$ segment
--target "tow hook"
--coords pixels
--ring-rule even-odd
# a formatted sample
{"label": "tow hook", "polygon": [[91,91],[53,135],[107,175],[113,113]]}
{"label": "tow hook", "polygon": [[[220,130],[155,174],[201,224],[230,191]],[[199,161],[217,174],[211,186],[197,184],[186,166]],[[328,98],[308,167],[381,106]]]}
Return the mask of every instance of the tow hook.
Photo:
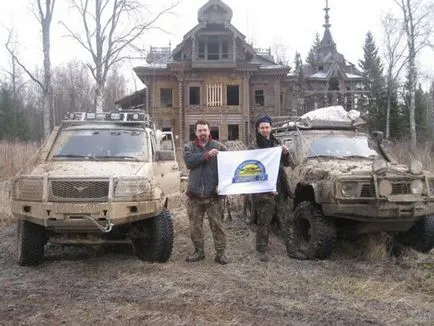
{"label": "tow hook", "polygon": [[111,221],[110,216],[106,221],[106,222],[105,226],[100,224],[94,217],[88,215],[84,217],[86,218],[95,224],[97,228],[101,231],[105,233],[107,233],[111,232],[112,228],[114,225]]}

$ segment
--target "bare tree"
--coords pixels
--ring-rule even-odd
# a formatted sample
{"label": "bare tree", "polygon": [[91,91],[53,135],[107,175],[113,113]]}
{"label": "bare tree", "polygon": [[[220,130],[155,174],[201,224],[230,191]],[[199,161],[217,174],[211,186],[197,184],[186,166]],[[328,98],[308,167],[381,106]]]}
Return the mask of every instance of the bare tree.
{"label": "bare tree", "polygon": [[51,72],[50,45],[51,45],[50,38],[51,34],[50,32],[52,19],[56,0],[36,0],[36,9],[33,11],[35,16],[41,25],[42,29],[42,37],[43,59],[44,72],[42,80],[36,77],[19,59],[12,48],[11,48],[9,43],[5,44],[7,50],[16,62],[42,90],[43,108],[43,120],[44,138],[48,138],[50,131],[50,120],[52,109],[52,103]]}
{"label": "bare tree", "polygon": [[391,104],[393,92],[396,85],[397,80],[400,75],[402,69],[407,63],[408,59],[405,55],[406,51],[403,26],[401,22],[390,14],[386,14],[382,19],[382,23],[385,35],[385,46],[386,76],[387,99],[386,122],[386,139],[390,138],[390,124]]}
{"label": "bare tree", "polygon": [[404,30],[406,35],[408,58],[408,93],[410,132],[411,146],[414,150],[417,145],[417,140],[415,114],[416,105],[415,100],[415,95],[418,77],[416,63],[417,55],[424,47],[428,46],[432,47],[433,45],[431,41],[432,37],[432,32],[433,26],[431,22],[432,20],[434,4],[430,3],[428,8],[421,5],[421,0],[393,0],[398,5],[402,12]]}
{"label": "bare tree", "polygon": [[146,8],[137,0],[71,0],[73,9],[77,11],[81,18],[83,26],[82,33],[77,32],[63,22],[60,22],[66,29],[71,37],[77,41],[92,57],[92,64],[88,65],[96,84],[95,91],[95,108],[97,112],[102,112],[103,104],[103,95],[104,89],[110,70],[118,63],[127,58],[125,54],[125,50],[130,47],[134,47],[134,44],[146,30],[153,28],[159,28],[154,26],[158,19],[178,5],[179,1],[176,1],[144,22],[142,14],[146,12]]}

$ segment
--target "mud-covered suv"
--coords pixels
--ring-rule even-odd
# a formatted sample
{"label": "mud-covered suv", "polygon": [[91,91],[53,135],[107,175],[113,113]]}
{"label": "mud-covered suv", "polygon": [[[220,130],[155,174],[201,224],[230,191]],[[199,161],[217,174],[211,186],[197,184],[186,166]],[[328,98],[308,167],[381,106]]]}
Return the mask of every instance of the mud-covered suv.
{"label": "mud-covered suv", "polygon": [[[414,161],[408,166],[396,163],[383,146],[381,133],[376,133],[376,137],[371,138],[368,134],[358,131],[356,124],[361,122],[360,118],[340,121],[329,121],[326,107],[318,110],[316,117],[324,117],[324,121],[311,119],[307,116],[296,123],[289,123],[274,129],[274,135],[288,146],[293,164],[286,169],[293,196],[295,233],[298,245],[311,258],[325,259],[331,256],[338,231],[355,234],[382,232],[392,232],[400,242],[422,252],[429,252],[434,246],[434,175],[424,170],[420,161]],[[348,114],[341,108],[331,107],[341,113]],[[311,116],[315,117],[315,111]]]}
{"label": "mud-covered suv", "polygon": [[173,237],[172,217],[169,210],[180,194],[180,172],[176,158],[172,133],[157,130],[146,114],[141,111],[118,111],[110,113],[73,113],[55,129],[45,144],[14,179],[11,196],[11,207],[13,215],[18,219],[17,261],[21,265],[36,265],[42,262],[47,241],[59,244],[83,244],[132,243],[133,250],[140,259],[149,261],[166,262],[172,253]]}

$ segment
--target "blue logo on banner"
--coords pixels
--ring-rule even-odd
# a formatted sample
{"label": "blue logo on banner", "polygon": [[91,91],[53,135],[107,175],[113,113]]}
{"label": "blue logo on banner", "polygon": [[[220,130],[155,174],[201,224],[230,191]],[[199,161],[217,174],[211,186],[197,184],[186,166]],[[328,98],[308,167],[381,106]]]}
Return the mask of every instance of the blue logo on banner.
{"label": "blue logo on banner", "polygon": [[239,165],[236,170],[232,182],[235,183],[242,183],[258,181],[264,181],[268,180],[268,176],[265,169],[264,165],[260,161],[254,160],[246,160]]}

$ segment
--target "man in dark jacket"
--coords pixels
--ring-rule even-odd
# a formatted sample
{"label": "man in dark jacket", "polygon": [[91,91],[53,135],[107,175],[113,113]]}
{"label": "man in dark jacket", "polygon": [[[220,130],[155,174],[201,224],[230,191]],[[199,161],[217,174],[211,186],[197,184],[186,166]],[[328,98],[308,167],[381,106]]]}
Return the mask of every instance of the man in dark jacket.
{"label": "man in dark jacket", "polygon": [[275,216],[282,232],[283,239],[284,239],[288,255],[293,258],[300,259],[306,259],[305,255],[294,247],[294,241],[290,217],[292,212],[290,202],[290,189],[284,168],[284,166],[290,166],[288,146],[282,144],[274,136],[271,131],[272,120],[268,115],[259,116],[255,123],[256,133],[256,140],[251,149],[266,148],[281,146],[282,150],[281,162],[280,163],[276,188],[276,192],[254,194],[253,197],[257,213],[257,221],[258,227],[256,237],[256,249],[258,253],[258,258],[264,262],[269,260],[267,252],[269,235],[271,220]]}
{"label": "man in dark jacket", "polygon": [[196,262],[205,259],[204,247],[203,226],[203,219],[206,212],[213,236],[216,253],[215,260],[218,263],[223,265],[230,262],[225,255],[226,243],[226,238],[222,223],[223,211],[222,201],[217,192],[218,181],[217,158],[219,151],[224,151],[225,147],[218,142],[211,139],[209,122],[202,120],[198,120],[195,125],[196,140],[187,144],[184,149],[184,160],[189,171],[190,169],[187,190],[187,195],[189,198],[187,204],[187,213],[189,218],[190,234],[195,249],[194,253],[186,258],[186,262]]}

